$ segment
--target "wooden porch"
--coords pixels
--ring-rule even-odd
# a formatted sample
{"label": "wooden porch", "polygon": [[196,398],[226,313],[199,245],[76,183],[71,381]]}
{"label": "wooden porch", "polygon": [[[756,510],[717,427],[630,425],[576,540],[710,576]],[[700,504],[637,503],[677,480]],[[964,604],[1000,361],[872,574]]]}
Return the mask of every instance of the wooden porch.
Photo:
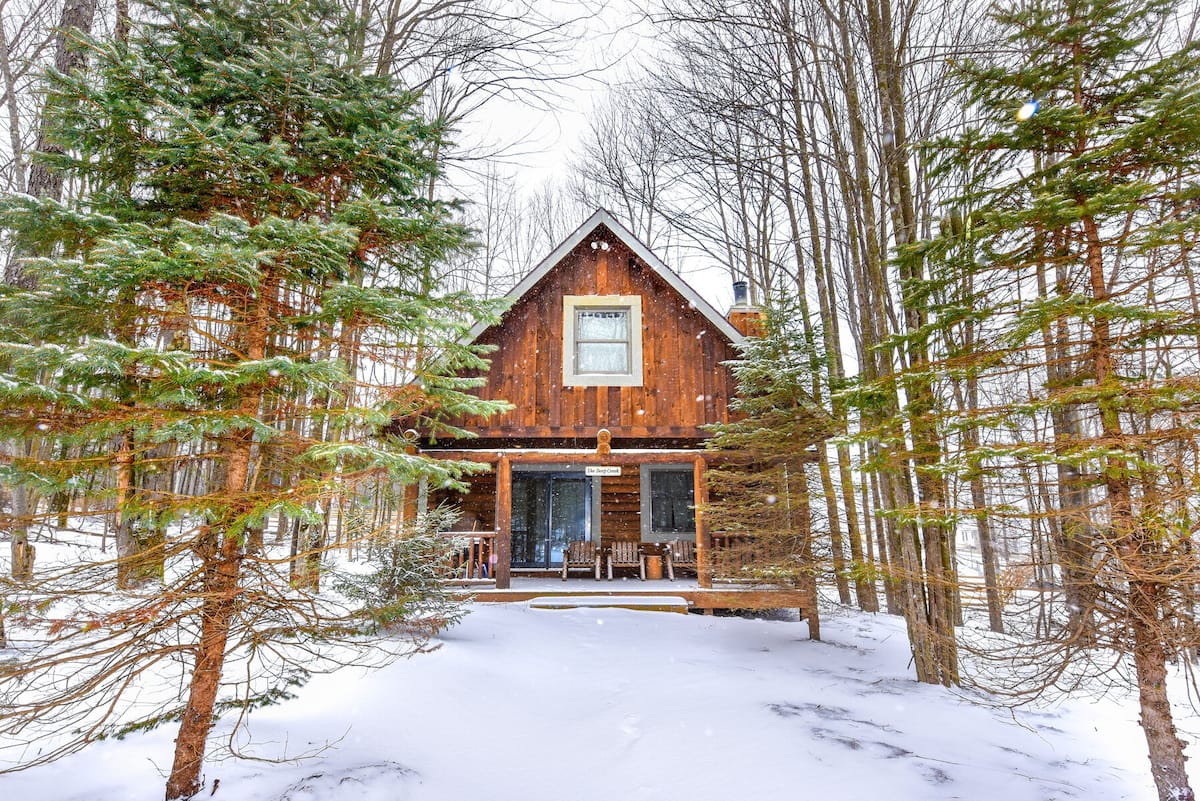
{"label": "wooden porch", "polygon": [[500,589],[494,579],[478,577],[478,573],[448,579],[448,583],[464,597],[476,603],[522,603],[541,598],[607,598],[627,602],[612,605],[636,607],[636,600],[669,597],[681,599],[687,603],[687,609],[711,614],[715,610],[730,611],[796,608],[804,619],[812,601],[804,591],[796,589],[747,585],[717,579],[714,586],[702,587],[696,577],[654,580],[640,580],[635,577],[622,577],[614,580],[572,577],[564,582],[556,571],[552,574],[510,576],[510,587]]}
{"label": "wooden porch", "polygon": [[607,581],[597,582],[585,579],[572,579],[555,588],[552,582],[541,579],[524,579],[517,576],[509,589],[481,587],[464,587],[462,593],[476,603],[522,603],[538,598],[602,597],[632,601],[641,598],[675,597],[686,601],[689,609],[711,613],[716,610],[730,611],[793,608],[800,610],[801,618],[805,617],[810,604],[806,594],[798,590],[741,586],[721,586],[703,589],[694,581],[621,581],[619,587],[612,587]]}
{"label": "wooden porch", "polygon": [[[630,450],[534,449],[515,448],[496,450],[429,450],[424,453],[439,458],[470,460],[490,465],[493,472],[472,478],[470,492],[458,502],[482,530],[451,532],[463,541],[463,577],[487,577],[495,580],[498,589],[506,589],[520,569],[513,561],[513,503],[514,473],[530,476],[549,470],[583,475],[589,468],[605,468],[616,472],[597,475],[596,507],[587,538],[603,551],[617,542],[640,542],[642,513],[639,485],[640,471],[667,465],[685,466],[691,473],[692,504],[701,509],[707,501],[706,468],[713,454],[693,449]],[[701,515],[696,513],[694,538],[699,587],[712,587],[710,550],[713,545]],[[657,543],[642,543],[652,547]]]}
{"label": "wooden porch", "polygon": [[[536,598],[602,598],[621,599],[634,606],[637,598],[679,598],[687,603],[687,608],[701,611],[797,608],[803,617],[813,602],[802,589],[747,583],[742,566],[755,560],[754,538],[709,531],[702,510],[708,499],[706,472],[712,453],[690,449],[634,450],[508,449],[435,451],[430,455],[483,462],[492,466],[493,472],[473,479],[471,492],[460,498],[462,507],[483,530],[443,532],[453,540],[454,559],[450,581],[460,586],[463,593],[479,603],[528,602]],[[640,551],[657,559],[661,568],[667,542],[640,539],[646,506],[640,502],[638,475],[659,465],[688,465],[695,508],[692,561],[671,580],[651,578],[639,581],[641,571],[628,565],[617,571],[617,580],[597,579],[576,567],[564,581],[561,566],[524,570],[513,558],[513,482],[518,471],[545,469],[580,472],[591,466],[622,467],[624,472],[607,473],[595,490],[595,528],[588,531],[588,538],[601,553],[610,554],[616,545],[638,545]]]}

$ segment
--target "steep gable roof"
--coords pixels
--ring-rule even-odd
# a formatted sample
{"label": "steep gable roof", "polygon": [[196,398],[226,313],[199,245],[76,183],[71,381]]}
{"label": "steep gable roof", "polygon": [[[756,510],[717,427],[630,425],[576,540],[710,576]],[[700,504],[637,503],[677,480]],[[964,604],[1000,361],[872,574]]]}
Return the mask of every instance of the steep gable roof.
{"label": "steep gable roof", "polygon": [[[723,316],[611,214],[606,208],[597,210],[547,256],[506,295],[515,303],[527,293],[568,254],[596,230],[599,226],[604,225],[616,236],[657,275],[682,296],[719,331],[735,344],[744,343],[744,336]],[[468,342],[472,342],[491,326],[485,323],[477,323],[464,338]]]}

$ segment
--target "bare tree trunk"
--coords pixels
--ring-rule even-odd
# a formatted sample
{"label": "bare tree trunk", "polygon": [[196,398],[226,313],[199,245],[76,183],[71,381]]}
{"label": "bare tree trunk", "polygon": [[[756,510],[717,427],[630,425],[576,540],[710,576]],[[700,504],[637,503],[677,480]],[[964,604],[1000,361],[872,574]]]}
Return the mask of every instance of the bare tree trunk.
{"label": "bare tree trunk", "polygon": [[832,477],[826,445],[822,442],[818,444],[818,465],[823,495],[826,502],[833,566],[835,577],[835,585],[839,594],[839,601],[846,606],[852,602],[848,580],[847,569],[836,494]]}
{"label": "bare tree trunk", "polygon": [[[897,595],[897,583],[893,566],[894,557],[889,548],[889,543],[892,539],[889,532],[890,522],[884,519],[881,513],[882,507],[879,473],[874,471],[863,476],[864,480],[862,488],[864,508],[864,517],[868,522],[868,528],[873,522],[878,553],[877,560],[882,572],[885,601],[887,613],[902,616],[904,612]],[[867,459],[865,454],[861,460],[865,466]],[[870,498],[868,498],[868,486],[870,491]]]}
{"label": "bare tree trunk", "polygon": [[[96,9],[96,0],[65,0],[55,40],[55,68],[60,72],[68,74],[83,66],[86,60],[86,51],[71,40],[76,31],[88,35],[91,31]],[[30,168],[28,183],[28,193],[35,196],[61,200],[63,191],[63,179],[61,175],[48,169],[44,164],[35,161]],[[62,144],[50,139],[50,118],[44,108],[35,150],[40,153],[59,154],[64,152]],[[9,283],[26,286],[24,275]]]}
{"label": "bare tree trunk", "polygon": [[[884,313],[887,303],[888,291],[874,214],[863,119],[852,114],[850,122],[860,201],[866,223],[864,232],[865,274],[859,278],[867,299],[860,310],[864,317],[864,344],[871,356],[864,364],[863,375],[866,380],[875,383],[886,398],[887,407],[877,409],[866,422],[888,441],[881,442],[878,475],[885,509],[912,511],[915,507],[903,432],[896,429],[894,423],[899,417],[899,398],[891,351],[886,345],[889,335]],[[905,621],[914,656],[914,664],[919,682],[953,683],[952,671],[943,669],[943,656],[949,644],[941,640],[943,628],[953,629],[943,607],[944,594],[937,594],[929,606],[920,538],[915,519],[894,521],[889,530],[890,580]],[[940,567],[941,554],[939,549],[926,557],[936,556]]]}
{"label": "bare tree trunk", "polygon": [[[63,73],[72,72],[84,63],[83,51],[69,47],[68,39],[73,29],[90,32],[95,11],[96,0],[66,0],[55,39],[55,67]],[[12,573],[15,578],[32,578],[35,550],[28,542],[29,491],[25,486],[15,485],[12,489],[13,516],[16,521],[12,533]],[[27,184],[19,189],[35,196],[62,199],[62,177],[48,171],[44,165],[36,162],[30,166]],[[10,258],[6,264],[5,279],[10,286],[28,289],[33,287],[33,278],[26,274],[19,258]],[[17,114],[15,87],[11,79],[8,47],[6,41],[3,56],[4,75],[10,114]],[[62,148],[48,141],[49,119],[44,108],[37,143],[37,151],[62,153]],[[17,163],[19,183],[25,182],[17,119],[12,118],[12,135],[16,137],[13,156]],[[27,440],[16,447],[27,449],[32,446]]]}
{"label": "bare tree trunk", "polygon": [[980,546],[990,630],[1002,634],[1004,630],[1003,617],[1003,600],[1000,592],[997,561],[991,528],[986,505],[987,501],[982,478],[975,474],[970,480],[970,488]]}
{"label": "bare tree trunk", "polygon": [[116,457],[116,494],[114,528],[117,553],[117,585],[119,589],[137,589],[149,582],[143,562],[144,552],[142,541],[143,532],[139,530],[137,516],[130,511],[136,506],[139,490],[135,476],[136,457],[133,452],[130,431],[120,435]]}
{"label": "bare tree trunk", "polygon": [[[787,480],[789,485],[795,482],[795,489],[788,487],[789,511],[792,518],[791,529],[801,536],[801,557],[810,567],[815,567],[815,562],[812,545],[813,539],[810,498],[805,471],[802,467],[787,470]],[[816,600],[818,596],[816,574],[815,570],[810,569],[806,573],[804,588],[812,601],[807,617],[810,640],[820,640],[820,616]]]}
{"label": "bare tree trunk", "polygon": [[[811,262],[812,270],[819,275],[824,275],[819,221],[816,216],[816,200],[807,143],[808,134],[801,108],[800,88],[799,47],[795,37],[795,28],[785,3],[781,8],[780,28],[784,33],[791,77],[787,105],[791,113],[792,137],[796,143],[797,156],[801,169],[801,200],[805,210],[810,251],[807,261],[801,247],[802,238],[787,149],[783,103],[780,104],[777,122],[780,128],[780,164],[782,180],[782,193],[788,215],[797,269],[796,289],[800,305],[805,335],[814,349],[816,341],[809,311],[806,262]],[[842,532],[827,448],[822,442],[818,447],[819,468],[826,508],[835,582],[841,604],[849,605],[851,600]],[[815,368],[812,390],[814,401],[820,406],[823,401],[823,391]],[[824,347],[827,352],[831,348],[830,335],[823,316]],[[830,363],[827,356],[821,363],[828,369]],[[826,381],[833,383],[830,375]]]}
{"label": "bare tree trunk", "polygon": [[1162,583],[1151,580],[1131,581],[1129,600],[1134,641],[1133,651],[1139,687],[1140,721],[1146,739],[1159,801],[1194,801],[1195,795],[1190,785],[1185,766],[1184,743],[1180,740],[1174,723],[1167,691],[1166,653],[1164,648],[1162,627],[1167,624],[1160,617]]}
{"label": "bare tree trunk", "polygon": [[115,0],[115,13],[114,38],[121,43],[128,43],[128,38],[130,17],[129,6],[129,0]]}
{"label": "bare tree trunk", "polygon": [[319,588],[321,568],[321,554],[325,544],[325,525],[321,523],[303,523],[298,519],[294,531],[295,549],[291,567],[292,583],[294,587],[315,591]]}
{"label": "bare tree trunk", "polygon": [[838,461],[839,483],[847,518],[847,538],[850,544],[856,595],[859,606],[865,612],[879,612],[879,604],[875,583],[871,577],[875,570],[869,526],[866,516],[868,508],[864,506],[863,526],[860,526],[854,490],[854,483],[851,470],[849,448],[843,443],[839,442],[836,447]]}
{"label": "bare tree trunk", "polygon": [[15,581],[30,581],[33,577],[33,567],[35,559],[35,548],[28,540],[30,513],[29,505],[30,495],[24,486],[13,486],[11,494],[12,498],[12,514],[9,528],[11,540],[11,575]]}
{"label": "bare tree trunk", "polygon": [[8,115],[10,146],[13,163],[13,192],[22,193],[26,192],[25,155],[22,147],[20,116],[16,83],[12,67],[12,55],[7,32],[5,28],[3,11],[8,7],[0,4],[0,76],[3,80],[6,97],[6,110]]}
{"label": "bare tree trunk", "polygon": [[[814,271],[828,378],[831,389],[830,400],[834,420],[844,425],[848,417],[847,405],[837,390],[843,383],[845,376],[838,322],[834,311],[836,307],[836,294],[829,265],[831,259],[828,253],[816,263]],[[858,519],[848,445],[840,441],[836,446],[839,486],[846,517],[846,534],[851,556],[851,569],[858,606],[865,611],[878,611],[878,602],[873,581],[868,580],[869,571],[875,567],[863,558],[863,538]],[[835,230],[830,218],[830,192],[826,185],[822,159],[815,161],[815,188],[820,194],[822,217],[819,224],[814,209],[809,216],[809,225],[815,228],[819,225],[830,232]],[[789,44],[789,58],[799,62],[801,57],[798,46],[793,54]],[[809,104],[808,130],[815,130],[815,123],[811,116],[811,107]],[[793,103],[800,104],[798,92],[793,94]],[[814,237],[812,247],[818,248],[818,241]],[[808,162],[807,153],[803,153],[804,163]],[[825,245],[830,247],[827,235]]]}
{"label": "bare tree trunk", "polygon": [[[966,378],[965,398],[956,382],[956,398],[960,409],[964,409],[971,421],[962,434],[962,447],[968,452],[969,468],[968,480],[980,549],[990,630],[1003,634],[1003,601],[999,587],[998,564],[988,512],[987,499],[983,477],[983,460],[977,454],[980,446],[979,429],[974,423],[979,404],[978,378],[972,374]],[[968,321],[964,331],[964,352],[971,353],[975,346],[974,322]],[[962,295],[969,298],[974,296],[973,279],[968,278]]]}
{"label": "bare tree trunk", "polygon": [[[936,396],[928,372],[928,351],[923,332],[927,316],[921,303],[912,301],[903,290],[901,302],[907,335],[908,374],[903,377],[906,400],[905,415],[911,420],[912,464],[917,491],[916,504],[907,507],[921,512],[920,528],[924,547],[924,580],[927,603],[926,608],[937,681],[949,685],[958,681],[954,626],[957,587],[956,572],[951,558],[947,526],[941,521],[946,509],[946,488],[937,466],[941,459],[940,441],[933,420]],[[904,49],[904,28],[893,23],[890,0],[867,0],[866,6],[870,49],[875,68],[876,88],[885,134],[881,142],[888,199],[899,247],[912,242],[916,235],[915,211],[907,153],[907,112],[904,95],[901,55]],[[901,280],[907,286],[922,276],[906,272],[902,265]],[[907,481],[896,481],[897,490],[908,491]],[[898,46],[892,37],[897,33],[902,38]]]}

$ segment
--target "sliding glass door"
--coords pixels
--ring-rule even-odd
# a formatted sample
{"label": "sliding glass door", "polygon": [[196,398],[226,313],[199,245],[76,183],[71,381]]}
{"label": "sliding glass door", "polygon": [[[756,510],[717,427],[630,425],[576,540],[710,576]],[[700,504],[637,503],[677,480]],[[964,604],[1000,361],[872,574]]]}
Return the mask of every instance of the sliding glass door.
{"label": "sliding glass door", "polygon": [[551,473],[517,472],[513,474],[512,503],[512,567],[534,569],[561,566],[563,551],[570,541],[590,539],[589,509],[590,503],[590,480],[580,473]]}

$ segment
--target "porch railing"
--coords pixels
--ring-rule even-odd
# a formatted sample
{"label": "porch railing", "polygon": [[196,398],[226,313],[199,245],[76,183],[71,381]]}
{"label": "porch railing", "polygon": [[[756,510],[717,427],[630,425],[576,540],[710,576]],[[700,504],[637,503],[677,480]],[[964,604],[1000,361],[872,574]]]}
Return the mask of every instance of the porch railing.
{"label": "porch railing", "polygon": [[449,539],[451,548],[451,577],[461,579],[477,579],[494,578],[497,552],[495,546],[497,533],[493,531],[461,532],[448,531],[440,532],[440,536]]}
{"label": "porch railing", "polygon": [[712,542],[710,556],[714,578],[727,581],[754,581],[762,578],[754,576],[762,566],[769,561],[772,555],[767,543],[752,535],[742,534],[726,534],[714,533],[711,538]]}

